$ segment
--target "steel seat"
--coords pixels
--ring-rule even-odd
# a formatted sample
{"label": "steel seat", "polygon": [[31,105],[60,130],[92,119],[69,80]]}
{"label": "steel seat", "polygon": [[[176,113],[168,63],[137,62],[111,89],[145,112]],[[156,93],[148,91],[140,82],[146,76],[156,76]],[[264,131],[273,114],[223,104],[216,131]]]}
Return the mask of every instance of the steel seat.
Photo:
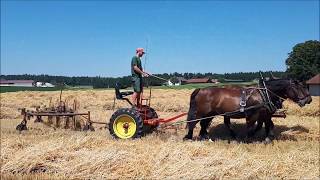
{"label": "steel seat", "polygon": [[121,92],[120,90],[121,86],[119,83],[116,83],[115,88],[116,98],[119,99],[123,99],[125,97],[133,94],[133,91],[125,91]]}

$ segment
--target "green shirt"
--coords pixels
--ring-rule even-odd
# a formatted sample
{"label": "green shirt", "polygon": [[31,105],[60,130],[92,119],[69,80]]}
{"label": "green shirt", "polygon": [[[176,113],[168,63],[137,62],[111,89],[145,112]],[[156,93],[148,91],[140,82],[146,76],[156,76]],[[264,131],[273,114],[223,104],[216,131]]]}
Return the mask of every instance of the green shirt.
{"label": "green shirt", "polygon": [[141,59],[139,57],[135,56],[134,56],[131,61],[131,72],[133,77],[142,77],[142,76],[141,74],[134,71],[134,66],[136,66],[141,70],[143,70],[141,64]]}

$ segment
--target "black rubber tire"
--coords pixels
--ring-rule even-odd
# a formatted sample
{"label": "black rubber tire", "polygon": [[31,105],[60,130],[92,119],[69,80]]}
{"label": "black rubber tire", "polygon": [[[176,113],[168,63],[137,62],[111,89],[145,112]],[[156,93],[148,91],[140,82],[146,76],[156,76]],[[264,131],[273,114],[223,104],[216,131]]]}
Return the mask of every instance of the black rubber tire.
{"label": "black rubber tire", "polygon": [[152,112],[152,117],[154,118],[158,118],[158,116],[156,112],[153,108],[149,107],[150,109],[151,114]]}
{"label": "black rubber tire", "polygon": [[143,130],[144,132],[143,125],[143,121],[141,118],[139,113],[136,109],[132,108],[122,108],[120,109],[119,109],[115,112],[113,114],[110,119],[109,124],[109,131],[111,135],[115,138],[119,139],[120,137],[117,136],[114,131],[113,126],[114,122],[119,116],[123,115],[127,115],[133,118],[136,124],[136,130],[135,134],[131,137],[132,139],[137,138],[139,138],[143,136]]}
{"label": "black rubber tire", "polygon": [[148,115],[150,120],[150,118],[158,118],[158,116],[155,110],[151,107],[145,105],[141,106],[144,108],[148,108],[149,110],[148,114],[150,115]]}
{"label": "black rubber tire", "polygon": [[[144,131],[145,135],[147,134],[151,134],[157,127],[158,126],[154,126],[144,125]],[[149,109],[149,113],[152,115],[149,115],[151,119],[153,118],[155,118],[153,119],[158,118],[158,116],[156,112],[153,108],[149,107],[148,107]]]}

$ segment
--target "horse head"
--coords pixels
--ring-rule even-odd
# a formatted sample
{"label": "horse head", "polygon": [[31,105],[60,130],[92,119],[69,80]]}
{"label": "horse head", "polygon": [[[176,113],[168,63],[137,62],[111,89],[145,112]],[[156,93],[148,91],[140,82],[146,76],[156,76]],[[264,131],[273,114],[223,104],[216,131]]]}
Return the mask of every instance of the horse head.
{"label": "horse head", "polygon": [[311,103],[312,99],[308,90],[301,82],[295,80],[279,79],[271,79],[273,80],[266,81],[267,88],[268,88],[273,92],[279,96],[286,99],[290,99],[296,103],[301,107]]}
{"label": "horse head", "polygon": [[312,99],[308,90],[306,86],[301,83],[302,82],[297,81],[293,80],[295,81],[290,80],[290,84],[287,89],[287,91],[288,97],[298,104],[301,108],[302,107],[307,104],[310,104],[312,100]]}

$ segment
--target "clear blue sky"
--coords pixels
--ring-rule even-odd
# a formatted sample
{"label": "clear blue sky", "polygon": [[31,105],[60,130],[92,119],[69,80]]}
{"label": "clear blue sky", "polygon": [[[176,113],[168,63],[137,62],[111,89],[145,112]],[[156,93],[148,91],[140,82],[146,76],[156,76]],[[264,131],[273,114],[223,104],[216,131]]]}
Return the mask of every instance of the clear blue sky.
{"label": "clear blue sky", "polygon": [[122,76],[130,74],[130,62],[136,47],[146,47],[146,40],[149,39],[146,70],[152,73],[189,72],[204,72],[221,73],[230,72],[267,70],[285,70],[285,59],[295,44],[309,40],[319,40],[319,1],[304,0],[300,1],[155,1],[151,2],[145,1],[41,1],[1,1],[1,74],[42,74],[76,76]]}

